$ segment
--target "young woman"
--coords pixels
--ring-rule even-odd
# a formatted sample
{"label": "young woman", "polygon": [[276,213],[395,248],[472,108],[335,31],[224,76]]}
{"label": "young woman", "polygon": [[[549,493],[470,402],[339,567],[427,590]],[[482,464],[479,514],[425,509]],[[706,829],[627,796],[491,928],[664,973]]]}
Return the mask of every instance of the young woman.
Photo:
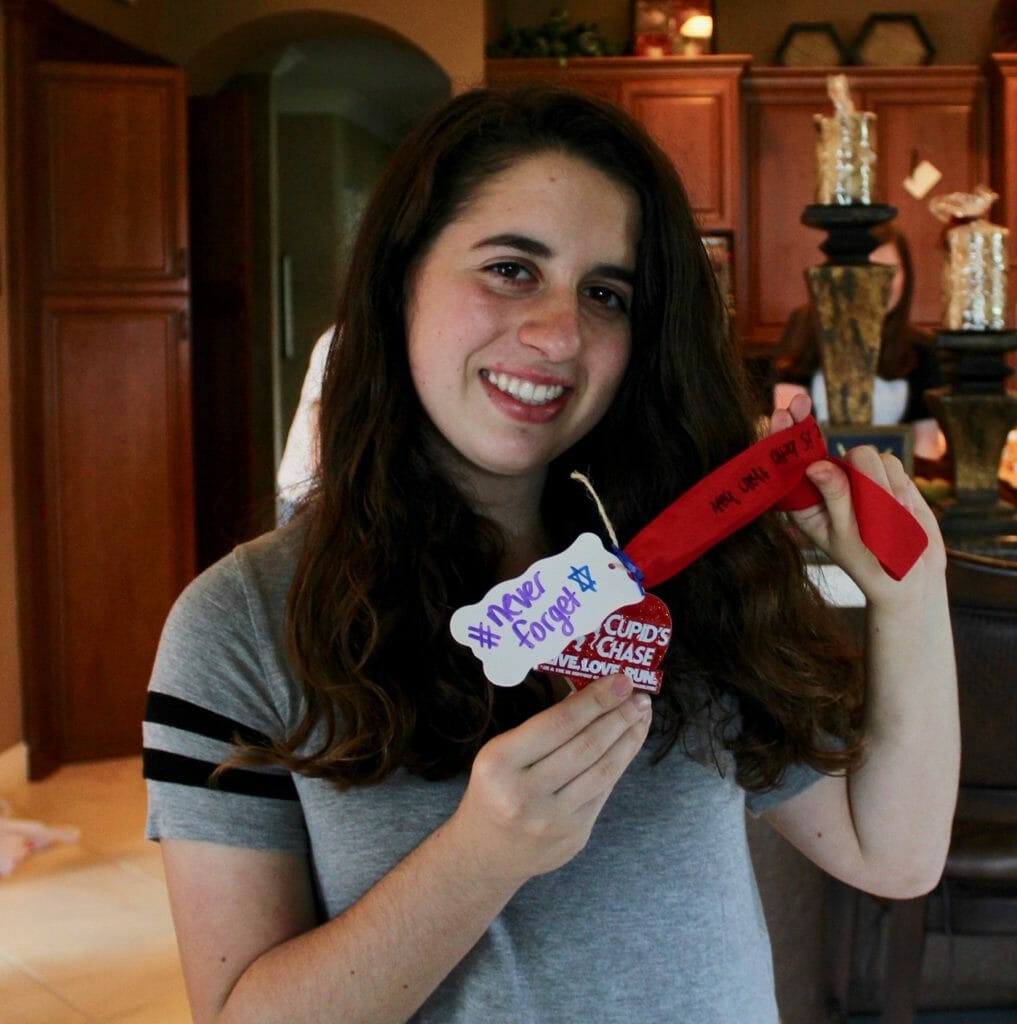
{"label": "young woman", "polygon": [[[754,411],[688,201],[669,161],[632,120],[614,108],[569,92],[532,88],[509,93],[477,91],[458,96],[421,126],[396,155],[366,214],[338,315],[344,332],[326,367],[321,409],[320,473],[314,493],[288,526],[242,546],[188,587],[168,620],[152,680],[145,736],[151,835],[160,842],[195,1021],[661,1022],[776,1022],[770,951],[746,844],[745,801],[823,868],[854,885],[890,896],[914,896],[937,882],[948,842],[959,754],[943,549],[932,517],[896,460],[859,449],[849,459],[912,510],[930,537],[926,553],[898,583],[859,542],[845,471],[822,460],[807,469],[823,501],[793,516],[799,528],[857,580],[870,604],[865,688],[779,514],[766,514],[659,587],[676,626],[660,695],[653,700],[616,674],[571,694],[561,679],[535,673],[516,688],[491,687],[474,655],[449,636],[450,613],[602,523],[570,471],[588,474],[623,542],[698,479],[757,440]],[[771,430],[787,428],[810,412],[804,396],[773,416]]]}
{"label": "young woman", "polygon": [[[878,425],[902,423],[912,423],[916,455],[927,460],[940,459],[945,451],[945,442],[923,396],[927,389],[941,386],[944,381],[931,335],[910,323],[914,285],[913,265],[906,237],[894,224],[882,224],[871,231],[879,243],[869,256],[869,262],[896,267],[888,298],[873,397],[873,422]],[[775,407],[786,406],[792,395],[799,392],[811,393],[817,419],[825,420],[827,398],[811,304],[806,304],[793,311],[786,325],[774,359],[775,387]]]}

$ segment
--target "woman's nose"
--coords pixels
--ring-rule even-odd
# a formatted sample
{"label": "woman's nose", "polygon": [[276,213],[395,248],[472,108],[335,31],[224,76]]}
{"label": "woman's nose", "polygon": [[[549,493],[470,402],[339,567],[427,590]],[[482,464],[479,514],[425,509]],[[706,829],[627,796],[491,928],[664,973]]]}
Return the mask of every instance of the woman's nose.
{"label": "woman's nose", "polygon": [[543,297],[528,309],[519,330],[519,339],[522,344],[538,350],[550,361],[563,362],[575,357],[582,344],[579,308],[575,295],[563,296],[548,296]]}

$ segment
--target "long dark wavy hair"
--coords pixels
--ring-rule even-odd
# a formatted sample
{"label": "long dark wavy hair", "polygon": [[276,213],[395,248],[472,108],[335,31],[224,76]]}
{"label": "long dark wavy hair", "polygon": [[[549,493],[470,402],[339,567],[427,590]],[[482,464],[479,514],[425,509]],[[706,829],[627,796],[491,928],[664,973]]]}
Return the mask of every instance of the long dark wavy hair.
{"label": "long dark wavy hair", "polygon": [[[477,90],[455,97],[418,128],[396,152],[364,215],[338,311],[342,344],[333,344],[322,385],[320,478],[301,513],[304,543],[286,608],[289,654],[308,706],[297,733],[245,758],[272,762],[346,786],[378,782],[400,768],[434,779],[466,771],[483,742],[549,704],[550,686],[492,687],[475,656],[449,636],[449,616],[458,606],[479,600],[496,579],[505,544],[499,527],[477,513],[432,457],[433,429],[415,393],[408,365],[405,319],[408,282],[426,249],[486,181],[519,160],[550,150],[581,159],[636,193],[643,214],[631,315],[632,353],[617,396],[601,423],[550,466],[542,505],[547,536],[558,551],[587,529],[604,534],[592,503],[568,475],[578,468],[592,480],[623,543],[691,484],[759,438],[740,359],[685,190],[669,160],[635,121],[610,104],[565,90],[531,86],[509,91]],[[670,606],[676,628],[662,693],[656,700],[656,754],[663,757],[710,707],[727,709],[713,720],[717,741],[733,753],[740,782],[754,790],[774,786],[789,763],[802,760],[824,771],[842,770],[858,757],[857,713],[861,699],[857,660],[804,572],[800,551],[777,515],[765,515],[656,591]]]}

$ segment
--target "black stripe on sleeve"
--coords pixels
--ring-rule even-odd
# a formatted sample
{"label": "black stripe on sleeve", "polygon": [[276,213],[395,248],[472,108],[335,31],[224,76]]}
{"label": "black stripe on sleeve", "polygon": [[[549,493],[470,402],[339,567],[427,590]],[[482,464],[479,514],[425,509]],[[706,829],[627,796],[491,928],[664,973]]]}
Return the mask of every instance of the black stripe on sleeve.
{"label": "black stripe on sleeve", "polygon": [[216,764],[179,754],[146,747],[143,752],[143,774],[146,779],[196,787],[212,789],[236,794],[286,800],[297,800],[298,796],[293,780],[288,774],[268,773],[236,768],[227,769],[214,781],[210,781],[210,776],[216,768]]}
{"label": "black stripe on sleeve", "polygon": [[266,735],[236,721],[202,706],[175,696],[155,691],[149,691],[146,704],[145,721],[167,726],[228,743],[233,743],[239,738],[242,742],[253,745],[270,746],[270,740]]}

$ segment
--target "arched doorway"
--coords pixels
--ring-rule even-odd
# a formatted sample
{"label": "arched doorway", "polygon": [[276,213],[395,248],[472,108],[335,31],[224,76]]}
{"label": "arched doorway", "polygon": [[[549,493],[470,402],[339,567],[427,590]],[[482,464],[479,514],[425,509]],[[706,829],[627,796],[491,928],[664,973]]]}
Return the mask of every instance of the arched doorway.
{"label": "arched doorway", "polygon": [[389,153],[418,119],[452,92],[448,76],[421,50],[380,25],[343,15],[294,18],[276,15],[236,28],[195,57],[198,82],[216,82],[215,94],[191,97],[190,161],[196,492],[199,566],[207,565],[240,541],[274,525],[274,475],[314,341],[332,322],[346,254],[361,209]]}

